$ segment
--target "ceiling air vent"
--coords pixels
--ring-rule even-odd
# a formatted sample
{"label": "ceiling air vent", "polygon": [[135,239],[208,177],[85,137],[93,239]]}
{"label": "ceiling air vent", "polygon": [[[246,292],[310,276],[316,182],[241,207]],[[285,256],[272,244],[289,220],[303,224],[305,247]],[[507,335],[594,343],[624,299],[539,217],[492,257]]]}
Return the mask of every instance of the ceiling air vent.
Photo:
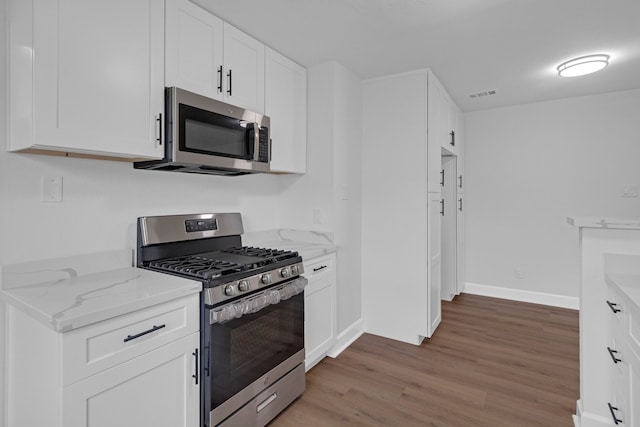
{"label": "ceiling air vent", "polygon": [[483,91],[479,92],[470,94],[468,96],[473,99],[475,98],[488,96],[495,95],[497,91],[494,89],[492,90]]}

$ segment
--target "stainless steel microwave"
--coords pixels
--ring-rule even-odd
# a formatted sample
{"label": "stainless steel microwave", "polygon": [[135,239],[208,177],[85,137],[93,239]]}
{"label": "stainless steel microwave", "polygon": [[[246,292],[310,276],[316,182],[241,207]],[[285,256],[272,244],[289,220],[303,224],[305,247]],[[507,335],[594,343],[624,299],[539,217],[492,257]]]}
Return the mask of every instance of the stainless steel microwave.
{"label": "stainless steel microwave", "polygon": [[165,119],[164,123],[165,135],[165,157],[161,160],[134,162],[134,168],[205,174],[228,175],[240,175],[270,171],[271,143],[269,136],[270,117],[228,104],[174,87],[165,88]]}

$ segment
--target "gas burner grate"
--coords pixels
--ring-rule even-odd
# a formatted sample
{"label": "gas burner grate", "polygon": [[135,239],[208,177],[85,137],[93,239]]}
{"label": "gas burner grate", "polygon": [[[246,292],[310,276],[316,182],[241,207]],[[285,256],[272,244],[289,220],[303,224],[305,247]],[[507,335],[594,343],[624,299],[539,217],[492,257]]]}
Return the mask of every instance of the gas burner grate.
{"label": "gas burner grate", "polygon": [[205,279],[209,279],[222,276],[226,274],[243,271],[247,268],[241,264],[220,260],[216,260],[199,256],[188,256],[184,257],[171,258],[157,261],[152,261],[148,266],[161,270],[185,274]]}
{"label": "gas burner grate", "polygon": [[245,247],[235,247],[223,250],[223,252],[239,255],[253,256],[256,257],[263,258],[267,261],[271,262],[275,262],[284,260],[298,256],[297,252],[284,250],[243,246]]}

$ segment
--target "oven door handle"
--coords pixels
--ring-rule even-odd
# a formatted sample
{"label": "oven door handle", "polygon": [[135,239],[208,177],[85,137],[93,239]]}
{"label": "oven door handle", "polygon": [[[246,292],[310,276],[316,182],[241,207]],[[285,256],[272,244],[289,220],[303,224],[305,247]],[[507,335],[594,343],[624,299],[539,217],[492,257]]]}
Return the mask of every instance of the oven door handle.
{"label": "oven door handle", "polygon": [[300,276],[286,283],[267,290],[238,301],[232,302],[219,308],[211,309],[209,317],[210,324],[223,323],[233,319],[242,317],[243,315],[255,313],[270,305],[279,303],[280,301],[288,299],[302,292],[307,283],[307,278]]}

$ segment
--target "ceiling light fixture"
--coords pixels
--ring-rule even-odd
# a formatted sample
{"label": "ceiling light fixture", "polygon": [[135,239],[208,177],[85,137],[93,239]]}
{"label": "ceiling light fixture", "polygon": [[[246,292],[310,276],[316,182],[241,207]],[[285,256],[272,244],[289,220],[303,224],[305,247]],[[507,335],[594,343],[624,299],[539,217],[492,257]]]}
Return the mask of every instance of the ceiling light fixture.
{"label": "ceiling light fixture", "polygon": [[595,54],[580,57],[569,60],[561,64],[557,67],[558,75],[562,77],[571,77],[580,76],[596,72],[606,67],[609,62],[609,55],[603,54]]}

